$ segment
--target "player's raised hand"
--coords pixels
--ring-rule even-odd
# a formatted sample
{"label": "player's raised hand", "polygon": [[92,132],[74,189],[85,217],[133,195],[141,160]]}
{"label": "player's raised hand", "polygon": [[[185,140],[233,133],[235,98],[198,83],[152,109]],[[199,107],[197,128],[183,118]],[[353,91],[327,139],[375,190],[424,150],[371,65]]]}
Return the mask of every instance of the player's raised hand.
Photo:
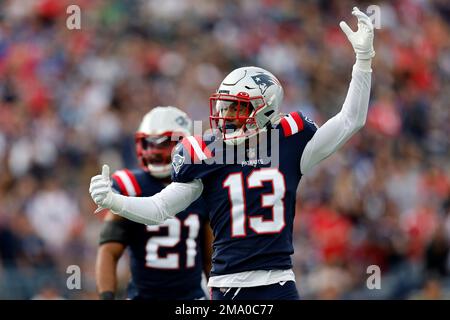
{"label": "player's raised hand", "polygon": [[365,60],[373,58],[375,56],[375,52],[373,46],[374,32],[374,28],[370,18],[366,14],[362,12],[356,7],[353,7],[352,15],[356,16],[358,20],[358,30],[355,32],[350,28],[346,22],[342,21],[339,24],[342,30],[346,35],[353,47],[356,54],[357,59],[361,59]]}
{"label": "player's raised hand", "polygon": [[93,200],[100,207],[94,212],[96,213],[104,208],[110,208],[112,204],[112,200],[113,196],[109,174],[109,166],[105,164],[102,168],[102,175],[97,175],[91,178],[91,181],[89,191]]}

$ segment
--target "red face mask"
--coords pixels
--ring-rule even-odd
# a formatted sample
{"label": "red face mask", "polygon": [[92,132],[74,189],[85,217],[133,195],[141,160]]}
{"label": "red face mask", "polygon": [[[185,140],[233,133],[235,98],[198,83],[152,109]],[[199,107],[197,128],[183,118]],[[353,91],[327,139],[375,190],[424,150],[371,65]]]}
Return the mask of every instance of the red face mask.
{"label": "red face mask", "polygon": [[161,135],[149,135],[144,133],[138,132],[135,136],[136,149],[137,157],[141,166],[144,170],[148,171],[148,165],[156,165],[154,166],[163,165],[169,165],[171,162],[171,152],[178,142],[178,140],[172,141],[172,138],[174,134],[173,132],[168,132]]}
{"label": "red face mask", "polygon": [[[263,97],[254,97],[250,98],[247,93],[243,92],[236,96],[227,94],[213,94],[210,98],[210,125],[213,130],[216,129],[220,130],[224,136],[225,141],[227,138],[227,134],[233,134],[238,130],[242,129],[242,136],[246,135],[250,128],[256,128],[256,123],[253,112],[265,106]],[[233,138],[239,137],[234,134]]]}

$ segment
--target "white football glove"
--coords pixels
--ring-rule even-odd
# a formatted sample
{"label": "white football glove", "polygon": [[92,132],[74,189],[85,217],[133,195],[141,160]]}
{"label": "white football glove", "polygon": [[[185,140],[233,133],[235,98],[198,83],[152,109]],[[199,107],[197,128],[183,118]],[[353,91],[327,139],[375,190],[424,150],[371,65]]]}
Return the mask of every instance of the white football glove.
{"label": "white football glove", "polygon": [[353,47],[356,54],[357,59],[368,60],[375,56],[375,52],[373,46],[374,32],[374,28],[370,18],[366,14],[362,12],[356,7],[353,7],[352,15],[356,16],[358,20],[358,30],[355,32],[353,32],[346,22],[342,21],[339,24],[342,30],[346,35]]}
{"label": "white football glove", "polygon": [[113,194],[109,175],[110,169],[109,171],[109,166],[105,164],[102,168],[102,175],[97,175],[91,178],[91,181],[89,191],[93,200],[100,207],[94,212],[96,213],[102,209],[106,208],[110,209],[112,207],[114,194]]}

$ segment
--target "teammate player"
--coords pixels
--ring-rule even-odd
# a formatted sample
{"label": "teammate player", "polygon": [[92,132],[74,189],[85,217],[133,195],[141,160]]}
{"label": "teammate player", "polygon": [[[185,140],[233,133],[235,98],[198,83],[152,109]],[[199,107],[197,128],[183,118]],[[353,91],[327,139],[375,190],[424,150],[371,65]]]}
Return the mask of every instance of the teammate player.
{"label": "teammate player", "polygon": [[[283,96],[283,89],[274,75],[264,69],[253,67],[239,68],[230,73],[221,84],[216,94],[211,97],[211,124],[222,133],[223,149],[210,150],[205,141],[198,137],[187,137],[177,148],[173,160],[173,183],[153,197],[136,199],[114,195],[108,188],[108,177],[99,175],[92,178],[90,189],[92,198],[99,206],[110,208],[119,215],[146,224],[158,224],[173,216],[202,195],[210,209],[210,221],[215,238],[214,243],[213,266],[208,284],[212,289],[213,299],[225,300],[230,299],[298,299],[298,295],[290,256],[293,252],[292,231],[295,210],[296,190],[302,175],[333,153],[365,124],[368,107],[371,82],[371,61],[375,54],[373,47],[373,26],[369,18],[355,7],[352,13],[358,20],[358,30],[354,33],[344,21],[339,25],[351,43],[356,54],[356,61],[353,67],[352,78],[346,98],[341,110],[320,128],[298,111],[283,116],[279,111]],[[258,158],[258,151],[247,149],[248,160],[230,164],[210,163],[210,159],[224,157],[228,146],[245,146],[251,137],[264,135],[271,136],[278,133],[278,138],[275,144],[268,145],[269,153],[278,148],[279,164],[274,166]],[[106,164],[102,172],[108,172]]]}
{"label": "teammate player", "polygon": [[[116,269],[118,261],[128,246],[130,255],[131,280],[129,284],[127,298],[132,299],[179,299],[188,300],[205,298],[205,293],[201,286],[202,266],[208,276],[210,270],[211,238],[204,203],[199,199],[175,217],[158,226],[147,226],[133,222],[108,211],[101,233],[96,265],[97,288],[101,299],[114,299],[116,288]],[[191,132],[192,122],[185,113],[174,107],[155,107],[145,115],[135,136],[137,156],[142,169],[130,170],[119,170],[112,175],[112,187],[114,191],[126,196],[147,197],[157,193],[170,183],[171,161],[171,152],[177,141],[171,141],[171,135],[188,136]]]}

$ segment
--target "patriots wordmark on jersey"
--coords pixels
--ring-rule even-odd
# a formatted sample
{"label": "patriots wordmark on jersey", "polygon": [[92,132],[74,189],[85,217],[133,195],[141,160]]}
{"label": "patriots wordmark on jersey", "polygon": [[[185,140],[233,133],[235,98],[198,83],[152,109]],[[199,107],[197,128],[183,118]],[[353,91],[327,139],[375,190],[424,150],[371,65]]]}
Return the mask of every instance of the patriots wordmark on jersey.
{"label": "patriots wordmark on jersey", "polygon": [[[201,282],[203,267],[203,260],[202,255],[204,228],[207,218],[204,204],[200,198],[192,204],[185,210],[161,225],[148,226],[125,219],[121,220],[121,234],[112,234],[101,237],[100,244],[111,242],[120,242],[129,247],[131,278],[128,290],[128,299],[195,299],[204,297],[204,292],[201,286]],[[161,180],[154,177],[142,169],[132,170],[117,170],[112,176],[113,190],[124,195],[138,197],[145,197],[154,195],[163,189],[164,185]]]}
{"label": "patriots wordmark on jersey", "polygon": [[[292,265],[290,256],[293,252],[292,233],[296,199],[296,191],[302,175],[300,171],[300,161],[304,147],[318,129],[315,124],[308,120],[299,112],[294,112],[285,116],[269,130],[258,136],[264,136],[267,143],[250,146],[248,141],[243,145],[245,149],[244,160],[239,159],[240,152],[235,151],[241,146],[229,146],[219,139],[219,144],[196,137],[185,138],[175,151],[173,163],[173,182],[189,182],[195,179],[201,179],[204,187],[202,195],[209,210],[209,217],[215,238],[214,245],[212,276],[224,275],[254,270],[269,270],[290,269]],[[269,161],[274,155],[273,149],[277,151],[278,163],[274,164]],[[258,157],[261,153],[269,156],[265,159]],[[208,147],[214,145],[213,151]],[[230,160],[229,153],[233,155]]]}
{"label": "patriots wordmark on jersey", "polygon": [[[266,132],[261,132],[260,134],[247,138],[245,143],[237,145],[225,145],[226,153],[224,150],[224,141],[216,135],[211,135],[209,130],[202,136],[190,136],[182,140],[174,149],[172,157],[172,168],[176,175],[184,164],[241,164],[241,166],[261,164],[271,164],[272,167],[277,167],[280,161],[279,142],[279,134],[278,130],[271,130],[270,134]],[[190,156],[187,156],[179,151],[184,148]]]}

